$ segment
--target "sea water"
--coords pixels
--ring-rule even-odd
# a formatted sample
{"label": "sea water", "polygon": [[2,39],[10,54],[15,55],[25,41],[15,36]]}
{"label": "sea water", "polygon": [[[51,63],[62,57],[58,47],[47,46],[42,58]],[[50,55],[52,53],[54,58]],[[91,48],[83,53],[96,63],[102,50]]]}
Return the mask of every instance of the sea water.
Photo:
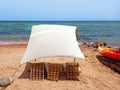
{"label": "sea water", "polygon": [[33,25],[46,24],[64,25],[77,26],[78,26],[78,41],[81,42],[105,42],[110,45],[116,46],[120,46],[120,22],[118,21],[18,21],[20,22],[16,21],[1,21],[0,24],[0,44],[19,44],[28,43],[29,38],[31,31]]}

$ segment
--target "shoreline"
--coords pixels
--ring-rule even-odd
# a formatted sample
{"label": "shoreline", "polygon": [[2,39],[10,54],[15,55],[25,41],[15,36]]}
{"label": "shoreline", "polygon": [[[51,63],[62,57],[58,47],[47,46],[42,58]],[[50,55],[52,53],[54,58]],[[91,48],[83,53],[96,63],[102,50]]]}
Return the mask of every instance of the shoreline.
{"label": "shoreline", "polygon": [[16,41],[12,42],[0,42],[0,46],[3,45],[15,45],[18,44],[16,45],[23,44],[28,44],[28,41],[22,42],[23,41],[19,42],[14,42]]}
{"label": "shoreline", "polygon": [[[93,46],[98,43],[103,43],[107,44],[107,45],[112,47],[116,47],[120,48],[120,47],[119,43],[118,45],[110,44],[105,43],[107,42],[95,42],[93,41],[89,42],[85,41],[79,42],[78,40],[78,45],[85,44],[87,44],[89,46]],[[0,46],[5,46],[18,45],[27,45],[29,41],[30,40],[27,41],[23,42],[25,41],[21,42],[23,41],[19,42],[5,42],[1,43],[0,41]]]}
{"label": "shoreline", "polygon": [[27,44],[4,44],[0,45],[0,47],[7,48],[16,48],[14,47],[19,48],[26,48],[27,46]]}

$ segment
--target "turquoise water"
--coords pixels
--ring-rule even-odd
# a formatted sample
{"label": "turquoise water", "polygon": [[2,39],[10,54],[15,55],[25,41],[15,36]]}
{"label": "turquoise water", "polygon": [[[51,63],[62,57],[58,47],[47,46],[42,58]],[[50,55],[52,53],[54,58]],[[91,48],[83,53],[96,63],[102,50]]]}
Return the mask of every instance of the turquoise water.
{"label": "turquoise water", "polygon": [[5,21],[7,22],[0,22],[0,44],[4,44],[27,43],[29,39],[30,33],[33,25],[44,24],[49,24],[66,25],[73,25],[78,26],[78,30],[79,42],[105,42],[111,45],[118,46],[120,46],[120,22],[116,21],[108,22],[103,22],[103,21],[101,22],[97,21],[93,22],[87,21],[63,21],[65,22],[61,21],[37,21],[31,22],[33,21],[23,22],[24,21],[18,22],[9,22]]}

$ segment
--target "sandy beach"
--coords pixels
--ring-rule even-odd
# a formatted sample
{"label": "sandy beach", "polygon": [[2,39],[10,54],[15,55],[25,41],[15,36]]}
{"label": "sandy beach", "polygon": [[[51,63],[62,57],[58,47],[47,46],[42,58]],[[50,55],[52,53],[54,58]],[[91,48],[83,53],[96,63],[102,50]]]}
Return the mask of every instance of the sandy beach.
{"label": "sandy beach", "polygon": [[[84,60],[76,59],[76,62],[79,62],[82,70],[80,76],[80,80],[78,81],[60,80],[58,81],[59,82],[46,80],[40,81],[31,81],[29,78],[29,73],[25,71],[26,64],[24,64],[19,67],[20,62],[23,57],[27,45],[23,44],[23,45],[18,44],[20,45],[1,45],[0,48],[0,78],[3,77],[7,76],[10,77],[12,76],[13,81],[9,86],[5,87],[0,87],[0,90],[119,90],[120,88],[120,74],[111,69],[100,62],[98,58],[100,54],[93,48],[86,45],[80,45],[80,47],[83,53],[85,54],[86,60]],[[54,62],[72,62],[74,58],[70,57],[54,57],[52,58],[44,58],[40,59],[41,61]],[[16,73],[13,75],[14,71]]]}

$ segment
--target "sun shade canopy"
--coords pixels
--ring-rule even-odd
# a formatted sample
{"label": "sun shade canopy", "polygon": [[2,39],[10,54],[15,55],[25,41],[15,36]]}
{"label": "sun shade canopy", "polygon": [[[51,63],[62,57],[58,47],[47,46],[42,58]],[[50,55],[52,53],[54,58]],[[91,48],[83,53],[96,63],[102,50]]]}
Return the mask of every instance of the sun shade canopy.
{"label": "sun shade canopy", "polygon": [[45,57],[62,56],[67,56],[74,57],[78,58],[85,59],[85,58],[78,45],[78,43],[76,37],[76,31],[77,27],[76,26],[72,26],[56,25],[36,25],[32,27],[32,29],[30,37],[26,51],[23,58],[21,62],[21,64],[28,62],[32,60],[34,60],[38,58]]}

